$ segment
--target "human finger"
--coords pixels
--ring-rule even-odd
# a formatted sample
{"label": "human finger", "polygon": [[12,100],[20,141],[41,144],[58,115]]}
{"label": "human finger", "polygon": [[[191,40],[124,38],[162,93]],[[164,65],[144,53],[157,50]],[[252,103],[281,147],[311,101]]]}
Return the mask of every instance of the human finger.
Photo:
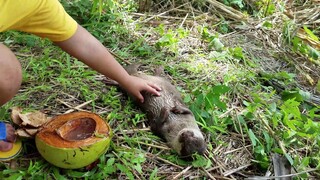
{"label": "human finger", "polygon": [[138,100],[139,101],[142,103],[144,102],[144,98],[141,93],[140,93],[136,95],[136,97]]}
{"label": "human finger", "polygon": [[152,87],[152,88],[158,90],[156,91],[161,91],[162,90],[161,87],[155,84],[151,83],[147,83],[148,85]]}
{"label": "human finger", "polygon": [[6,124],[6,132],[7,134],[6,141],[11,142],[15,142],[16,138],[15,131],[12,125],[8,124]]}
{"label": "human finger", "polygon": [[9,142],[4,141],[0,141],[0,151],[5,152],[11,150],[13,146],[13,144]]}
{"label": "human finger", "polygon": [[155,87],[151,86],[152,85],[148,83],[148,86],[146,90],[150,93],[157,96],[160,96],[160,93],[158,91],[160,90],[153,88]]}

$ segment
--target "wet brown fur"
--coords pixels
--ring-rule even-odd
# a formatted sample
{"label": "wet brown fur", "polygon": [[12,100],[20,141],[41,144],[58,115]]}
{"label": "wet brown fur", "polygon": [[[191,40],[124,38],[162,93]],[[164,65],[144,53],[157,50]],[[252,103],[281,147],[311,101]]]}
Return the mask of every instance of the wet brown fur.
{"label": "wet brown fur", "polygon": [[143,93],[144,99],[144,103],[136,102],[147,115],[152,132],[161,137],[167,141],[169,146],[174,149],[182,156],[189,156],[196,152],[203,154],[206,149],[206,145],[202,134],[197,124],[193,114],[183,102],[181,96],[179,92],[168,80],[163,77],[158,76],[162,73],[158,70],[156,73],[156,76],[147,75],[143,73],[137,71],[139,65],[131,65],[125,68],[129,74],[139,77],[157,85],[161,88],[160,92],[161,96],[155,96],[147,93]]}

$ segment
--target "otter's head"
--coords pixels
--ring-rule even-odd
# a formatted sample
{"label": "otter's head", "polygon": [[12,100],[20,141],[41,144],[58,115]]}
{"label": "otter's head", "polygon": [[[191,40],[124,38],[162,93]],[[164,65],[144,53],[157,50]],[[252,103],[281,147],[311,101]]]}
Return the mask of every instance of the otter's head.
{"label": "otter's head", "polygon": [[182,157],[188,157],[192,155],[193,153],[204,154],[205,151],[207,146],[206,145],[204,138],[200,131],[196,129],[184,129],[180,135],[179,136],[179,143],[181,143],[181,147],[180,154]]}

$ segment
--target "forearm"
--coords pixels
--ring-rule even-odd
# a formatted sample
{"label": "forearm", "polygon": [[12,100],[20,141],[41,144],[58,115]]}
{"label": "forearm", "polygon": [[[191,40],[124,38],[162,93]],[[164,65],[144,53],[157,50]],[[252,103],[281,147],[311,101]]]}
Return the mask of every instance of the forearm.
{"label": "forearm", "polygon": [[58,46],[68,53],[81,61],[93,69],[106,76],[116,81],[121,84],[125,83],[126,80],[129,75],[124,69],[114,58],[101,43],[88,32],[78,24],[78,28],[75,34],[69,39],[65,41],[61,42],[55,42]]}
{"label": "forearm", "polygon": [[113,57],[101,43],[87,31],[85,29],[78,25],[78,28],[76,32],[72,37],[65,41],[61,42],[54,42],[65,51],[83,62],[95,70],[108,77],[116,81],[130,94],[131,94],[141,102],[145,101],[141,93],[142,91],[146,91],[158,96],[160,95],[159,90],[162,90],[156,85],[148,82],[140,78],[129,75],[125,70]]}

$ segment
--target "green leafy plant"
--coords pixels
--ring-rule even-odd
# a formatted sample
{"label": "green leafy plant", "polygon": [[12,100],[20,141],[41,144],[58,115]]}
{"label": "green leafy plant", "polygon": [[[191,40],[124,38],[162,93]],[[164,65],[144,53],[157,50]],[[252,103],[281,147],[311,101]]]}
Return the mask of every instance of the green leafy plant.
{"label": "green leafy plant", "polygon": [[146,159],[143,154],[141,154],[133,152],[127,151],[129,152],[119,152],[117,156],[121,163],[115,163],[116,168],[120,170],[121,172],[126,174],[129,179],[134,179],[132,172],[135,171],[140,174],[142,174],[142,169],[141,165]]}
{"label": "green leafy plant", "polygon": [[[261,167],[266,168],[269,166],[269,154],[273,152],[283,154],[287,157],[288,161],[294,166],[298,166],[302,163],[299,154],[288,152],[291,147],[302,148],[306,146],[312,149],[319,149],[319,137],[317,132],[319,132],[319,123],[312,120],[315,118],[314,113],[317,108],[307,108],[305,113],[301,113],[300,110],[303,102],[303,98],[296,102],[296,96],[291,96],[287,96],[286,100],[278,105],[275,103],[267,104],[263,99],[259,98],[261,100],[250,103],[245,101],[246,109],[245,117],[254,121],[256,121],[258,117],[261,125],[248,130],[247,132],[252,143],[257,162]],[[315,166],[311,162],[307,164],[307,160],[304,160],[305,168],[309,166]],[[264,110],[264,115],[258,115],[257,111]],[[314,157],[311,154],[315,153],[315,151],[310,151],[308,157]],[[262,134],[262,136],[257,134],[257,133]],[[316,162],[319,160],[313,160]],[[260,130],[265,129],[266,131]],[[248,125],[244,126],[248,127]]]}
{"label": "green leafy plant", "polygon": [[[221,96],[228,92],[230,89],[229,87],[222,85],[217,85],[215,86],[203,86],[193,92],[194,97],[193,102],[190,106],[190,110],[191,109],[195,115],[197,120],[202,127],[206,130],[210,132],[215,134],[216,131],[225,132],[227,127],[231,122],[230,121],[231,119],[227,117],[227,118],[220,119],[219,116],[225,111],[227,107],[225,102],[221,101]],[[189,96],[184,97],[184,102],[189,103],[193,99]]]}
{"label": "green leafy plant", "polygon": [[186,30],[182,29],[181,28],[176,30],[170,29],[167,30],[165,29],[163,24],[160,24],[156,29],[157,32],[159,33],[160,37],[156,43],[155,46],[158,48],[168,48],[168,50],[174,53],[177,53],[178,51],[178,44],[179,40],[187,36],[188,34],[188,32]]}
{"label": "green leafy plant", "polygon": [[244,0],[224,0],[223,3],[229,6],[235,6],[241,9],[245,8],[244,7],[244,4],[246,4],[242,1]]}
{"label": "green leafy plant", "polygon": [[224,46],[219,39],[217,33],[216,35],[212,35],[206,27],[202,27],[204,28],[201,28],[201,33],[202,37],[201,37],[204,41],[208,43],[208,48],[210,51],[213,47],[216,51],[222,51],[224,47]]}
{"label": "green leafy plant", "polygon": [[313,59],[317,59],[316,60],[320,58],[320,52],[317,50],[311,47],[307,44],[303,42],[304,41],[297,37],[294,37],[291,42],[292,42],[293,50],[297,52],[301,53],[308,56],[309,57]]}
{"label": "green leafy plant", "polygon": [[271,0],[257,0],[259,1],[255,1],[256,10],[257,8],[258,12],[255,14],[259,14],[257,15],[264,17],[271,15],[275,12],[276,8],[276,7],[275,3]]}
{"label": "green leafy plant", "polygon": [[[295,26],[297,25],[290,21],[286,23],[283,29],[284,38],[287,44],[288,43],[292,48],[294,52],[300,53],[308,57],[311,61],[317,63],[315,64],[319,64],[319,62],[318,61],[314,61],[320,59],[320,54],[319,50],[315,49],[305,42],[300,38],[296,36],[292,33],[295,29],[300,28]],[[303,26],[303,30],[305,31],[308,36],[308,37],[317,42],[319,42],[319,38],[306,26]]]}

